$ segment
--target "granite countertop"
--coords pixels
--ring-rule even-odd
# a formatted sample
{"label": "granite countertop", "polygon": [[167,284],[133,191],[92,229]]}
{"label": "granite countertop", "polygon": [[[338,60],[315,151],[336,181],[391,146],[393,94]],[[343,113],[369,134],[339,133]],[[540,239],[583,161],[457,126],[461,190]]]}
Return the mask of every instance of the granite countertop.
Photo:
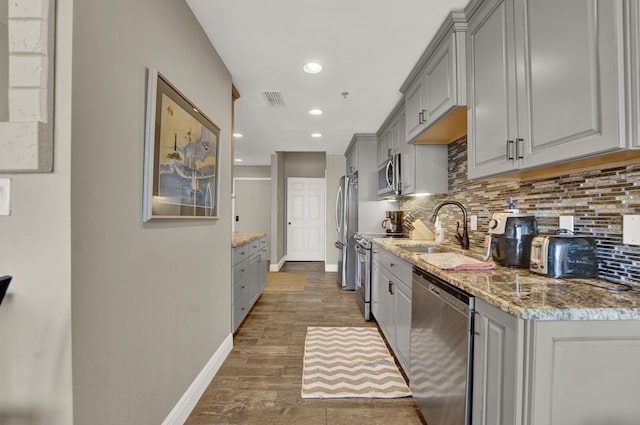
{"label": "granite countertop", "polygon": [[263,232],[234,232],[232,236],[232,243],[231,247],[234,248],[243,245],[267,235],[267,233]]}
{"label": "granite countertop", "polygon": [[[408,251],[397,245],[432,245],[433,241],[386,238],[372,240],[376,245],[467,292],[512,315],[524,319],[547,320],[640,320],[640,289],[615,292],[589,285],[611,286],[615,285],[605,281],[593,279],[552,279],[525,270],[498,266],[494,270],[482,271],[459,271],[443,270],[430,265],[419,258],[421,254]],[[451,251],[477,259],[482,259],[484,253],[480,250],[466,250],[445,246]]]}

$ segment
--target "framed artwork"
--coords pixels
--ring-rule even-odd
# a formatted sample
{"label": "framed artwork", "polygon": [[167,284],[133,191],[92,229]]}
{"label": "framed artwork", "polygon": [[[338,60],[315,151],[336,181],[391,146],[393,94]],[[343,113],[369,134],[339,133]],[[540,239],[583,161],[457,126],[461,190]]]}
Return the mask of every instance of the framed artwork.
{"label": "framed artwork", "polygon": [[159,219],[217,219],[218,203],[218,150],[220,128],[197,107],[171,84],[163,75],[152,69],[148,75],[145,147],[143,217],[143,222]]}

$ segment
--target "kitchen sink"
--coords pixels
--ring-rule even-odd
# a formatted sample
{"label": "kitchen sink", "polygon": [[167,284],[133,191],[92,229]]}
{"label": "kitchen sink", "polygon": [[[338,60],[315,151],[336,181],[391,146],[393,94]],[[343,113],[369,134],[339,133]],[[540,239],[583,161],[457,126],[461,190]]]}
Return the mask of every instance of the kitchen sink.
{"label": "kitchen sink", "polygon": [[421,245],[423,246],[415,245],[397,245],[398,247],[413,253],[432,253],[451,252],[447,249],[436,245]]}

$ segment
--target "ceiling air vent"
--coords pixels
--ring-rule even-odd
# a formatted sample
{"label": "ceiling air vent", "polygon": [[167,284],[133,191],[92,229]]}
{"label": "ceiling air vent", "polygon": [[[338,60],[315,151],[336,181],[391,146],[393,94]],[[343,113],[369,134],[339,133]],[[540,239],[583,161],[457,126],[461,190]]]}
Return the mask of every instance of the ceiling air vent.
{"label": "ceiling air vent", "polygon": [[262,91],[262,95],[269,106],[274,107],[281,107],[286,106],[282,95],[282,92],[278,91]]}

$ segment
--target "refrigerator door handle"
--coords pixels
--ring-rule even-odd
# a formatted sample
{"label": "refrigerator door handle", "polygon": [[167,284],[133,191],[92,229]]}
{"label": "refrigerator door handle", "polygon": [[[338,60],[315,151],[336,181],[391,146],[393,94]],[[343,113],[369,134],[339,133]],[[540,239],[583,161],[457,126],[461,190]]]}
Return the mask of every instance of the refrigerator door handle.
{"label": "refrigerator door handle", "polygon": [[341,209],[340,206],[340,202],[342,198],[342,193],[343,189],[341,184],[338,189],[338,191],[336,199],[336,209],[335,213],[336,225],[336,233],[337,231],[339,237],[341,236],[340,233],[340,222],[339,218],[340,214],[339,210]]}

